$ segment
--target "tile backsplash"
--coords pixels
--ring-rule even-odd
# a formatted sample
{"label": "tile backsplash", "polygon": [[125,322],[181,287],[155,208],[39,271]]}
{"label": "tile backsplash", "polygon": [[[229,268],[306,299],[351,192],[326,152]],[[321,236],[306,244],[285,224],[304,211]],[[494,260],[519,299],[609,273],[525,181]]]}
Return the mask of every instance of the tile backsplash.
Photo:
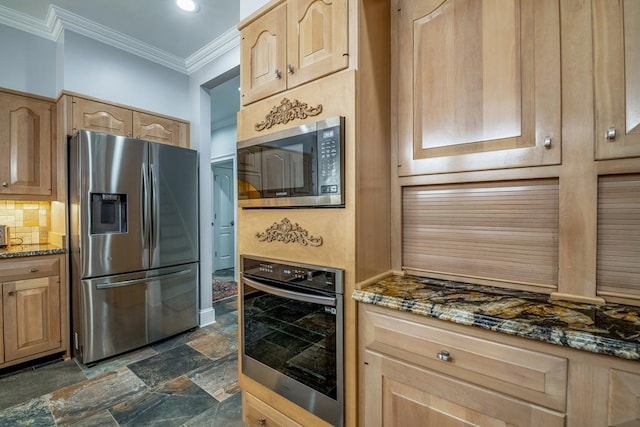
{"label": "tile backsplash", "polygon": [[49,243],[49,232],[51,225],[51,202],[0,200],[0,224],[7,225],[10,229],[11,245],[24,244],[45,244]]}

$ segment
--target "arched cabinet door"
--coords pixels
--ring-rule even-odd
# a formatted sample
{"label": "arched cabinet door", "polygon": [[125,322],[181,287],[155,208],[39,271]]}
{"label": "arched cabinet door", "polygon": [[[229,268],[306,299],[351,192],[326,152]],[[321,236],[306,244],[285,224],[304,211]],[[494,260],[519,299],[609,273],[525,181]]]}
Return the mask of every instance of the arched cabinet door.
{"label": "arched cabinet door", "polygon": [[399,176],[556,164],[561,161],[561,114],[559,1],[553,0],[398,0],[397,15],[398,31],[395,42],[393,66],[397,68]]}
{"label": "arched cabinet door", "polygon": [[348,63],[348,41],[347,0],[304,0],[290,2],[288,13],[288,30],[289,38],[287,46],[287,61],[288,87],[291,88],[347,67]]}
{"label": "arched cabinet door", "polygon": [[15,94],[0,92],[0,154],[0,195],[39,195],[48,196],[52,195],[52,159],[51,155],[53,142],[52,119],[54,112],[54,103]]}
{"label": "arched cabinet door", "polygon": [[592,1],[594,41],[595,113],[596,125],[596,159],[608,159],[640,156],[640,25],[640,2],[633,0],[625,0],[614,2],[603,0]]}

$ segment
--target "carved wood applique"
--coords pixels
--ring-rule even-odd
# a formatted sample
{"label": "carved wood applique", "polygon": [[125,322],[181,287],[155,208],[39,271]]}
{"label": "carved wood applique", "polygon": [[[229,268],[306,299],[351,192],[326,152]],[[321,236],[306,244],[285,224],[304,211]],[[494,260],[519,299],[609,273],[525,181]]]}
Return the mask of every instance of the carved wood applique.
{"label": "carved wood applique", "polygon": [[322,104],[319,104],[315,107],[310,107],[307,103],[303,103],[297,100],[291,101],[285,97],[279,105],[273,107],[269,113],[265,116],[265,120],[255,124],[255,130],[260,131],[268,129],[277,124],[285,124],[296,119],[305,119],[311,116],[316,116],[320,114],[323,108]]}
{"label": "carved wood applique", "polygon": [[298,243],[304,246],[312,246],[314,247],[321,246],[323,242],[321,237],[310,236],[308,231],[300,227],[298,223],[292,224],[288,218],[284,218],[280,223],[275,223],[266,229],[264,233],[256,232],[256,238],[261,242],[273,242],[277,241],[285,243]]}

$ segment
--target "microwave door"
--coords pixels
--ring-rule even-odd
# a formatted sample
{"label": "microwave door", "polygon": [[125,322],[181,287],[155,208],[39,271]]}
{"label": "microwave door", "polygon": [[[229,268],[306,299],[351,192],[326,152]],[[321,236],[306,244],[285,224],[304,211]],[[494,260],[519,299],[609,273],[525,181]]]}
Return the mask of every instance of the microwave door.
{"label": "microwave door", "polygon": [[262,145],[262,198],[281,198],[311,196],[315,196],[315,149],[315,132],[312,132],[287,138],[271,143]]}

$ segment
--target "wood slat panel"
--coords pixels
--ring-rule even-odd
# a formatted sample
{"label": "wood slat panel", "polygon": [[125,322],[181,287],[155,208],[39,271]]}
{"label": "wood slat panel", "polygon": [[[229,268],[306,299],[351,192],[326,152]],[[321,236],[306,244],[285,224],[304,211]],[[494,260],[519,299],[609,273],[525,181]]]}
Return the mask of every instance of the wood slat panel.
{"label": "wood slat panel", "polygon": [[405,187],[403,194],[403,266],[407,268],[466,277],[477,278],[537,286],[544,292],[557,288],[558,256],[558,223],[559,211],[558,196],[559,188],[557,179],[410,187]]}
{"label": "wood slat panel", "polygon": [[630,174],[628,175],[616,175],[600,177],[598,185],[598,233],[596,275],[598,295],[627,295],[633,298],[640,298],[640,174]]}

